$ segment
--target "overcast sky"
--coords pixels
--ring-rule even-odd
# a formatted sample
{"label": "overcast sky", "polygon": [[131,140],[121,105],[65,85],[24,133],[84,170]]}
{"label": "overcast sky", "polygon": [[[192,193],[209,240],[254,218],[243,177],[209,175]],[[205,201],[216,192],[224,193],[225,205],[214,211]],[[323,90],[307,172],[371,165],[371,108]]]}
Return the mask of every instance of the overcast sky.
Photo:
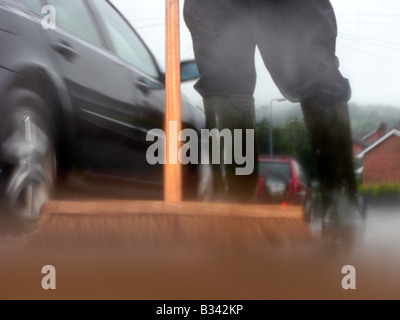
{"label": "overcast sky", "polygon": [[[352,102],[360,104],[379,104],[395,106],[400,108],[400,0],[331,0],[338,18],[339,34],[337,48],[337,54],[340,60],[342,73],[350,80],[353,92]],[[112,0],[136,28],[153,52],[162,67],[164,66],[165,48],[165,0]],[[272,81],[259,56],[256,56],[258,79],[256,93],[257,106],[267,105],[271,99],[280,98],[281,95]],[[186,26],[181,17],[181,56],[182,60],[193,58],[192,42]],[[192,83],[183,87],[184,92],[191,96],[195,100],[200,101],[200,97],[190,90]],[[184,1],[180,0],[181,8]]]}

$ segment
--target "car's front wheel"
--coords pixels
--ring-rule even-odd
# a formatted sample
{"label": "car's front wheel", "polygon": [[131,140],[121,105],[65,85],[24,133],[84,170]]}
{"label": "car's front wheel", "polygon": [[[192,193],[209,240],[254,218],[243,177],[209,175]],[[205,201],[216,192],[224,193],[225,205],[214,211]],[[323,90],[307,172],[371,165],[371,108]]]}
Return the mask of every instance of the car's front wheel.
{"label": "car's front wheel", "polygon": [[51,198],[54,189],[56,178],[56,154],[51,132],[42,111],[45,104],[38,97],[28,100],[21,96],[8,110],[6,116],[2,119],[0,160],[2,200],[5,207],[15,218],[32,221],[38,220],[42,205]]}

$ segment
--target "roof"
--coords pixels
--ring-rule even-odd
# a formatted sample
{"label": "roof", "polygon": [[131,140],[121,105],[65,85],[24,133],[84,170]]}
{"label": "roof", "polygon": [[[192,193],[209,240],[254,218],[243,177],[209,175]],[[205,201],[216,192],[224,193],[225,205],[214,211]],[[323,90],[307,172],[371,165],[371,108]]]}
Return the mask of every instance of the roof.
{"label": "roof", "polygon": [[[365,140],[369,138],[375,134],[378,133],[379,135],[381,131],[384,131],[385,136],[388,132],[387,126],[387,122],[382,122],[379,127],[375,130],[373,131],[361,138],[363,140]],[[395,129],[397,128],[392,128]]]}
{"label": "roof", "polygon": [[360,146],[364,149],[368,148],[371,144],[361,139],[362,138],[353,137],[352,140],[354,144],[358,144]]}
{"label": "roof", "polygon": [[400,138],[400,131],[395,129],[394,129],[391,131],[373,144],[369,147],[357,155],[357,158],[362,158],[366,155],[365,154],[369,152],[382,143],[388,139],[393,136],[396,136]]}
{"label": "roof", "polygon": [[367,139],[379,131],[379,129],[377,129],[373,131],[362,137],[361,140],[365,140]]}

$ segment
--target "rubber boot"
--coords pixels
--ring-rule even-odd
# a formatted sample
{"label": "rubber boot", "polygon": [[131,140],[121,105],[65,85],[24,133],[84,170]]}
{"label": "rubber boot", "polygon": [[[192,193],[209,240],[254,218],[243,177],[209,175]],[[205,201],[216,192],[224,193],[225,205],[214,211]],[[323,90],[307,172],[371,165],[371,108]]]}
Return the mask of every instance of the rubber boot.
{"label": "rubber boot", "polygon": [[[210,143],[210,163],[212,163],[212,173],[214,193],[214,200],[218,202],[224,202],[239,203],[248,202],[255,197],[256,189],[258,178],[258,154],[255,133],[255,128],[256,127],[254,98],[251,96],[231,96],[229,97],[218,97],[204,98],[204,105],[206,117],[206,125],[210,132],[214,129],[214,137],[220,139],[220,148],[216,148],[213,139],[209,139]],[[237,171],[240,168],[247,168],[251,170],[243,174]],[[242,155],[247,158],[245,163],[239,159],[238,154]],[[230,135],[233,140],[222,138],[225,134]],[[219,162],[215,157],[216,155],[220,157]],[[250,138],[253,133],[253,138],[248,141],[246,140]]]}
{"label": "rubber boot", "polygon": [[323,227],[329,227],[335,225],[350,223],[357,221],[361,218],[361,214],[358,204],[357,183],[354,171],[351,130],[348,107],[347,103],[338,104],[332,107],[326,107],[313,100],[306,100],[301,103],[303,113],[306,125],[309,133],[319,178],[324,214]]}

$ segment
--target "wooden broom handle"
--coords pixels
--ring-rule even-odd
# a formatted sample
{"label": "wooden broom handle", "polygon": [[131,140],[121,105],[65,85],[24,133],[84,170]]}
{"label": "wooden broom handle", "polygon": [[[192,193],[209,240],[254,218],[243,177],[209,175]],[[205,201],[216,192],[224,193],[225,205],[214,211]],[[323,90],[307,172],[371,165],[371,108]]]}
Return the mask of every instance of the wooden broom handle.
{"label": "wooden broom handle", "polygon": [[[174,135],[174,132],[170,132],[170,122],[176,122],[178,136],[181,130],[181,83],[180,60],[180,29],[179,20],[180,22],[179,0],[166,0],[166,112],[165,116],[166,146],[166,157],[167,163],[164,169],[164,200],[167,202],[182,202],[182,168],[179,162],[178,155],[179,146],[178,137]],[[172,153],[170,154],[170,143],[176,143],[176,148],[172,148]]]}

